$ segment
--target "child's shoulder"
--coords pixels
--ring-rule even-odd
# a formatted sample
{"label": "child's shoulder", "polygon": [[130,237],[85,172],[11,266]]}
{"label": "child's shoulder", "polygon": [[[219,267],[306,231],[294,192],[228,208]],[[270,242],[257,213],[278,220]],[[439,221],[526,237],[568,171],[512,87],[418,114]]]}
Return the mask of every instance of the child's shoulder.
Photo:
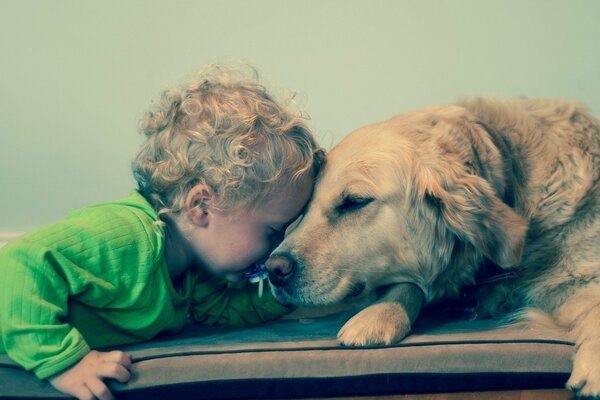
{"label": "child's shoulder", "polygon": [[159,240],[164,236],[164,230],[162,226],[156,223],[157,219],[157,213],[147,200],[137,191],[133,191],[129,197],[123,199],[110,201],[99,203],[82,208],[71,213],[65,218],[66,224],[81,225],[90,228],[93,234],[100,235],[108,235],[114,238],[122,236],[124,240],[134,240],[134,236],[141,235],[146,236],[152,242]]}
{"label": "child's shoulder", "polygon": [[99,203],[82,208],[70,213],[66,218],[61,221],[39,227],[25,234],[13,242],[37,246],[41,248],[70,249],[77,249],[81,247],[116,248],[126,247],[140,251],[156,254],[160,253],[164,238],[164,229],[156,223],[157,213],[139,192],[134,191],[130,196],[124,199]]}
{"label": "child's shoulder", "polygon": [[155,225],[157,218],[157,213],[148,201],[135,189],[127,198],[98,203],[82,208],[70,213],[66,218],[67,220],[85,217],[115,222],[122,224],[127,222],[136,223],[140,223],[147,226]]}
{"label": "child's shoulder", "polygon": [[136,192],[126,199],[100,203],[74,211],[63,220],[39,227],[21,236],[0,249],[0,264],[9,265],[19,264],[33,268],[43,267],[47,261],[58,268],[71,268],[76,267],[101,276],[107,271],[117,270],[126,263],[130,272],[137,271],[131,276],[152,272],[162,259],[164,246],[164,228],[155,223],[156,213],[140,194]]}

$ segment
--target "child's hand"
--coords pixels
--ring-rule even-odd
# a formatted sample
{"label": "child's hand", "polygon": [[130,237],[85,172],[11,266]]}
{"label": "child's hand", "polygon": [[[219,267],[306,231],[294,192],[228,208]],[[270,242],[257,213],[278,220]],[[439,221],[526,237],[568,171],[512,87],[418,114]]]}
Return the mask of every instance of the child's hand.
{"label": "child's hand", "polygon": [[113,396],[106,385],[103,381],[104,378],[112,378],[124,383],[130,379],[131,355],[118,351],[104,352],[92,351],[77,363],[77,364],[61,373],[48,378],[49,381],[56,389],[80,399],[91,399],[112,400]]}

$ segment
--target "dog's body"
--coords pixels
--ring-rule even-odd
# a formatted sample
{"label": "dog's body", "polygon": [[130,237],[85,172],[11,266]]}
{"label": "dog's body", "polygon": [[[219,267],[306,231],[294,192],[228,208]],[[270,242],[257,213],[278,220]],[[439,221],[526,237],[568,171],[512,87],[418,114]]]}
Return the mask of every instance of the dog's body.
{"label": "dog's body", "polygon": [[339,333],[340,341],[347,345],[388,344],[404,338],[423,305],[458,297],[464,287],[473,284],[482,264],[491,262],[515,275],[486,288],[482,295],[478,312],[480,316],[507,315],[529,307],[551,315],[557,324],[572,332],[578,347],[569,386],[583,395],[600,395],[600,301],[600,124],[581,105],[561,100],[491,100],[479,99],[454,106],[436,107],[404,115],[356,131],[331,150],[307,212],[267,262],[274,294],[282,301],[300,304],[330,304],[370,294],[374,302],[352,318]]}

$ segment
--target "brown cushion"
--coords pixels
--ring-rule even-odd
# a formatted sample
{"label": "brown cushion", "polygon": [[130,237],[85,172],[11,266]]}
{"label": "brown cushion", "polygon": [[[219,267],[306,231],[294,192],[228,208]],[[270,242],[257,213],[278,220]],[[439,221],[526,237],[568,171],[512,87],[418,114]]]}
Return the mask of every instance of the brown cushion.
{"label": "brown cushion", "polygon": [[[397,345],[381,348],[347,348],[339,346],[336,340],[336,332],[353,313],[345,312],[323,317],[279,320],[265,325],[244,329],[211,328],[189,324],[180,335],[159,337],[150,342],[122,348],[134,356],[134,376],[126,386],[112,381],[110,387],[119,398],[135,398],[149,396],[153,398],[246,398],[333,396],[377,394],[552,388],[562,388],[568,377],[574,346],[558,333],[498,327],[498,322],[490,320],[475,321],[428,319],[418,322],[413,334]],[[55,398],[61,396],[45,382],[38,381],[32,374],[22,370],[5,355],[0,355],[0,397]]]}

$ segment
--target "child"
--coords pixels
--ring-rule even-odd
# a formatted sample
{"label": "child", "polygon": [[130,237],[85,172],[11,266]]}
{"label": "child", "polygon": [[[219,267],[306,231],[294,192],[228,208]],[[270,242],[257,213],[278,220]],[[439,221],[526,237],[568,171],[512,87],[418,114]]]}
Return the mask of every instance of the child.
{"label": "child", "polygon": [[282,238],[287,226],[301,213],[311,194],[314,177],[323,163],[324,153],[300,119],[277,103],[255,79],[241,79],[231,71],[214,66],[196,82],[177,90],[165,91],[157,110],[147,113],[140,127],[147,139],[133,164],[133,171],[139,187],[127,199],[99,204],[73,212],[63,221],[40,228],[6,245],[0,252],[0,349],[25,368],[64,392],[79,398],[113,398],[102,379],[111,377],[125,383],[130,376],[131,357],[119,351],[104,352],[92,350],[148,340],[162,332],[176,332],[182,328],[188,315],[200,323],[240,326],[273,319],[287,312],[287,308],[276,303],[268,292],[259,298],[255,287],[237,281],[252,265],[265,259]]}

